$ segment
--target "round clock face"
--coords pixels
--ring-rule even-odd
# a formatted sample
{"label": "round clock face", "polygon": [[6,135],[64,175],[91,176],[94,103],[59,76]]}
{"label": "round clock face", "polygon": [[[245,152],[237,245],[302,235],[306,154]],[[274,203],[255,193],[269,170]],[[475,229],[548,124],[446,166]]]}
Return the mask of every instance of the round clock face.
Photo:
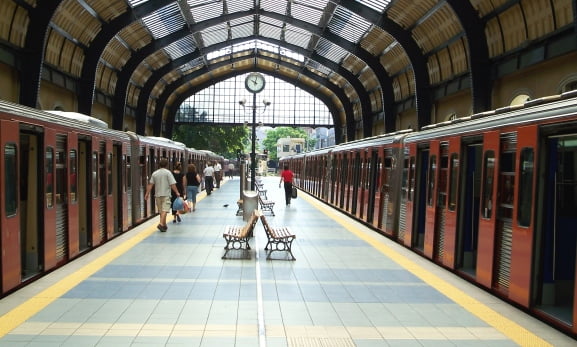
{"label": "round clock face", "polygon": [[258,93],[262,91],[264,89],[265,85],[265,81],[264,76],[259,73],[250,73],[246,78],[245,82],[245,86],[247,90],[253,93]]}

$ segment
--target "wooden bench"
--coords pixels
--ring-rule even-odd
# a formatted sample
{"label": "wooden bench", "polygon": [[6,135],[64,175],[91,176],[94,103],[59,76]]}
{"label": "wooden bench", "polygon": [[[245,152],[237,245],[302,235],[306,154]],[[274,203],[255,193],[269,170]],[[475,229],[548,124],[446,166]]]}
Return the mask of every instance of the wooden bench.
{"label": "wooden bench", "polygon": [[292,241],[297,238],[288,227],[271,227],[268,223],[264,215],[261,215],[260,218],[268,239],[268,241],[265,246],[265,250],[269,251],[266,259],[271,259],[271,254],[276,251],[284,251],[291,255],[291,260],[296,260],[292,252]]}
{"label": "wooden bench", "polygon": [[247,251],[251,249],[249,243],[249,238],[253,236],[253,231],[258,218],[261,214],[256,210],[251,216],[245,225],[226,225],[223,233],[223,237],[226,242],[224,256],[223,254],[222,259],[225,259],[229,251],[234,250],[241,250],[246,251],[247,255],[246,258],[250,259],[250,255]]}
{"label": "wooden bench", "polygon": [[269,200],[264,200],[259,193],[258,195],[257,193],[259,203],[264,214],[265,210],[266,211],[270,212],[272,216],[275,216],[273,209],[275,204],[275,201]]}

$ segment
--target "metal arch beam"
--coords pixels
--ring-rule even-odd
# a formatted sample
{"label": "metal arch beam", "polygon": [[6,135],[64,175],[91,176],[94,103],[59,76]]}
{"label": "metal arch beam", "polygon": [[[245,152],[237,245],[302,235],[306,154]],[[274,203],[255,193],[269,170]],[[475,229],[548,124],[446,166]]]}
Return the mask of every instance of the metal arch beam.
{"label": "metal arch beam", "polygon": [[85,60],[83,64],[77,92],[78,96],[78,112],[89,115],[91,114],[95,88],[96,72],[99,60],[106,47],[118,32],[138,19],[149,14],[158,9],[173,3],[175,0],[156,0],[144,3],[132,9],[128,9],[126,12],[114,19],[101,30],[94,39],[85,53]]}
{"label": "metal arch beam", "polygon": [[[329,41],[360,58],[363,61],[373,70],[381,87],[381,104],[385,106],[384,100],[385,94],[390,100],[394,100],[393,83],[392,79],[377,58],[361,47],[341,38],[327,29],[325,30],[307,22],[269,11],[260,10],[258,14],[271,18],[283,21],[310,32]],[[372,136],[373,120],[372,113],[366,114],[363,111],[363,133],[364,137],[368,137]],[[394,109],[391,102],[390,106],[383,110],[385,114],[385,119],[391,118],[392,129],[394,129],[395,119]],[[370,109],[370,102],[368,106]]]}
{"label": "metal arch beam", "polygon": [[134,72],[142,61],[155,52],[195,32],[200,31],[220,23],[224,21],[228,21],[247,16],[253,15],[253,11],[244,11],[211,19],[194,24],[191,26],[185,25],[182,29],[161,38],[153,41],[136,52],[131,56],[122,69],[118,76],[115,91],[112,110],[113,128],[119,130],[123,128],[124,112],[126,105],[126,96],[130,79]]}
{"label": "metal arch beam", "polygon": [[[295,83],[295,80],[274,72],[264,69],[257,69],[261,72],[272,75],[287,82],[297,86],[302,89],[316,96],[323,101],[332,112],[335,129],[339,129],[339,139],[340,137],[340,130],[342,130],[342,124],[337,116],[338,110],[331,97],[316,93],[316,89],[301,83]],[[162,111],[168,98],[176,88],[183,84],[182,83],[172,86],[170,91],[165,91],[159,99],[161,102],[157,101],[157,105],[154,120],[155,123],[154,130],[160,129],[160,121],[162,117]],[[341,89],[337,85],[330,84],[325,86],[333,92],[336,96],[342,102],[345,114],[349,114],[353,112],[352,104]],[[271,57],[261,56],[258,58],[270,61],[294,70],[297,66]],[[316,81],[324,86],[325,79],[311,72],[307,71],[301,74]],[[189,96],[213,84],[215,80],[211,80],[200,85],[203,87],[194,86],[192,94],[187,94]],[[249,70],[239,70],[239,73],[224,75],[219,81],[224,80],[243,73],[245,73]],[[215,63],[212,67],[219,67],[229,65],[231,61]],[[166,125],[169,135],[174,121],[174,116]],[[251,58],[243,57],[238,57],[231,62],[238,62]],[[183,78],[185,83],[199,76],[190,76],[190,78]],[[206,73],[204,70],[201,74]]]}
{"label": "metal arch beam", "polygon": [[487,43],[487,38],[485,32],[485,22],[478,16],[476,11],[469,1],[453,0],[446,0],[448,4],[452,7],[465,31],[469,48],[469,66],[470,72],[473,113],[479,113],[491,109],[491,92],[492,88],[491,73],[491,64],[489,56],[489,49]]}
{"label": "metal arch beam", "polygon": [[24,47],[21,56],[22,60],[20,70],[20,88],[19,103],[28,107],[36,108],[38,104],[38,99],[42,75],[42,68],[44,61],[44,55],[48,30],[51,19],[62,1],[41,1],[36,4],[36,7],[28,9],[30,22],[26,35]]}
{"label": "metal arch beam", "polygon": [[112,107],[112,117],[113,129],[120,130],[123,128],[124,118],[124,112],[126,105],[126,99],[129,82],[131,77],[138,66],[142,62],[150,55],[162,48],[185,37],[190,34],[190,30],[186,26],[184,28],[162,38],[155,40],[131,56],[118,75]]}
{"label": "metal arch beam", "polygon": [[383,15],[372,9],[355,1],[339,1],[339,5],[362,17],[387,32],[395,38],[403,48],[408,56],[414,71],[415,81],[415,92],[417,115],[418,128],[430,124],[431,120],[432,104],[433,99],[427,67],[427,61],[420,48],[412,37],[411,33],[406,30],[386,16],[386,14]]}
{"label": "metal arch beam", "polygon": [[[326,39],[348,51],[354,52],[372,68],[378,79],[381,86],[381,94],[385,115],[385,129],[394,129],[395,120],[394,113],[393,103],[384,104],[384,92],[389,99],[394,101],[394,96],[391,79],[378,60],[366,51],[344,40],[340,40],[337,36],[331,33],[325,33]],[[119,76],[115,92],[113,112],[113,128],[118,129],[122,128],[127,89],[130,77],[140,62],[145,59],[147,55],[162,47],[153,43],[142,49],[129,60]],[[369,96],[364,97],[362,91],[366,90],[361,83],[355,83],[358,77],[349,72],[345,75],[341,66],[335,63],[333,70],[337,67],[342,71],[338,73],[350,82],[357,91],[362,106],[363,131],[365,137],[372,136],[373,118]],[[290,17],[260,10],[257,14],[287,22],[317,35],[324,35],[317,27],[303,21],[296,20]],[[189,29],[193,31],[199,31],[221,22],[254,15],[254,11],[243,11],[215,19],[204,21],[194,25]],[[349,135],[355,135],[355,124],[352,120],[348,129]],[[310,56],[313,52],[294,45],[305,55]],[[233,45],[235,40],[222,42],[223,47]],[[277,41],[277,45],[286,47],[288,43]],[[172,34],[168,36],[182,38],[179,34],[175,36]],[[245,41],[249,38],[241,38],[239,42]],[[185,35],[184,30],[180,30],[180,34]]]}
{"label": "metal arch beam", "polygon": [[[246,71],[236,71],[234,74],[222,76],[214,80],[208,81],[197,86],[188,91],[191,93],[183,94],[177,98],[173,104],[169,108],[169,114],[175,115],[180,104],[187,98],[199,91],[214,84],[232,77],[246,73]],[[293,83],[292,80],[286,77],[264,69],[257,68],[253,71],[258,71],[263,73],[270,74],[289,83]],[[329,108],[333,114],[339,112],[335,105],[330,102],[330,97],[319,97]],[[343,141],[339,131],[335,131],[335,141],[337,144]],[[155,119],[161,119],[164,106],[157,109]],[[305,85],[302,85],[302,89],[310,93],[314,93],[315,89]],[[174,122],[170,122],[167,126],[167,135],[171,135]],[[164,95],[163,94],[164,100],[163,104],[165,104],[171,92]],[[335,124],[335,129],[340,129],[340,121],[339,124]],[[161,127],[157,127],[158,130]],[[160,134],[154,134],[158,136]]]}
{"label": "metal arch beam", "polygon": [[[311,72],[306,72],[302,74],[316,81],[331,90],[342,103],[345,110],[345,114],[352,114],[353,111],[352,104],[340,87],[333,84],[325,84],[325,79]],[[147,105],[151,90],[158,80],[162,77],[163,73],[159,73],[158,76],[151,77],[148,81],[153,81],[147,91],[147,96],[144,91],[140,93],[139,106],[137,114],[142,114],[145,116],[137,119],[137,133],[144,134],[144,129],[146,121],[146,116]],[[162,102],[157,101],[157,105],[156,110],[160,110],[164,109],[164,104],[173,91],[181,85],[200,76],[211,71],[206,67],[189,75],[184,76],[179,79],[179,83],[175,82],[170,85],[163,93],[159,100],[165,100]],[[161,112],[159,118],[156,118],[156,112],[153,122],[153,127],[155,131],[159,131],[161,123],[162,116]],[[314,94],[314,89],[300,83],[295,83],[287,78],[281,78],[294,84],[306,90],[312,90]],[[232,62],[228,60],[212,65],[212,67],[219,67],[228,65]],[[339,118],[333,118],[336,128],[341,129],[342,125]],[[245,56],[243,57],[235,58],[234,62],[240,61],[253,58]],[[278,59],[262,56],[260,58],[272,61],[279,63]],[[293,65],[282,61],[282,65],[293,69]],[[236,73],[225,75],[223,79],[236,75]],[[189,60],[193,54],[189,54],[189,57],[183,57],[184,60]],[[336,112],[332,115],[336,116]],[[332,104],[332,100],[329,104],[328,105]]]}
{"label": "metal arch beam", "polygon": [[[162,76],[185,62],[200,56],[200,52],[196,51],[183,58],[177,59],[183,62],[177,65],[172,63],[158,70],[149,78],[139,95],[139,99],[137,109],[137,114],[144,115],[137,119],[137,133],[144,133],[144,129],[146,121],[145,116],[147,112],[147,103],[151,92],[154,86]],[[312,59],[317,61],[339,74],[349,81],[361,99],[366,98],[366,103],[370,103],[367,93],[361,93],[360,90],[365,90],[363,85],[347,70],[327,59],[313,52]],[[240,38],[206,47],[213,50],[217,50],[235,43],[255,39],[255,38],[278,45],[283,46],[283,42],[273,39],[260,37],[250,37],[246,38]],[[350,141],[354,136],[355,124],[352,112],[347,114],[347,134]],[[301,47],[284,43],[284,47],[286,47],[302,54],[309,54],[306,50]],[[363,109],[363,112],[368,112],[367,110]],[[195,76],[199,76],[198,71]]]}

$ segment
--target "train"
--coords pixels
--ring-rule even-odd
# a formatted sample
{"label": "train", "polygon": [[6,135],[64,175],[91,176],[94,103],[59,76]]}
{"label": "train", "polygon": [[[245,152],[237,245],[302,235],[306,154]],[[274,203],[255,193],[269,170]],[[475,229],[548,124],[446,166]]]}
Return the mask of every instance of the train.
{"label": "train", "polygon": [[210,151],[187,148],[184,144],[164,138],[138,135],[132,132],[109,129],[106,123],[95,118],[71,112],[43,111],[0,100],[0,265],[0,297],[5,296],[151,218],[157,215],[154,199],[144,200],[148,178],[158,166],[159,159],[164,157],[169,160],[169,170],[178,162],[185,164],[194,163],[201,173],[208,161],[224,163],[224,158]]}
{"label": "train", "polygon": [[576,250],[577,246],[577,90],[532,100],[520,105],[506,107],[423,127],[417,131],[405,130],[346,143],[281,159],[281,165],[288,165],[295,175],[295,186],[316,198],[369,226],[378,232],[509,302],[568,334],[577,336]]}

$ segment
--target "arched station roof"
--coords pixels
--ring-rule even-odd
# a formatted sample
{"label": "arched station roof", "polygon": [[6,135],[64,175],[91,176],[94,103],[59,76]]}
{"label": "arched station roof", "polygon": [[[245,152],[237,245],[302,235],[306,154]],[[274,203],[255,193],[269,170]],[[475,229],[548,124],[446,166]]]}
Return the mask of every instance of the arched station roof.
{"label": "arched station roof", "polygon": [[491,82],[500,67],[515,64],[520,67],[528,56],[543,60],[548,59],[548,46],[573,40],[568,50],[574,50],[577,24],[577,0],[280,0],[66,0],[58,1],[22,0],[0,0],[0,38],[17,61],[21,81],[20,104],[37,107],[42,78],[59,78],[72,82],[77,93],[78,113],[91,114],[95,100],[110,105],[113,115],[113,128],[122,129],[125,114],[135,114],[138,133],[144,133],[147,122],[152,122],[155,135],[160,135],[161,123],[166,123],[165,132],[170,132],[177,107],[185,98],[214,83],[250,71],[261,71],[294,84],[318,96],[332,111],[338,139],[352,140],[359,131],[366,137],[371,136],[375,122],[384,122],[385,131],[395,131],[396,114],[408,108],[415,108],[419,128],[429,124],[433,100],[449,90],[470,89],[471,107],[474,112],[486,111],[491,105]]}

